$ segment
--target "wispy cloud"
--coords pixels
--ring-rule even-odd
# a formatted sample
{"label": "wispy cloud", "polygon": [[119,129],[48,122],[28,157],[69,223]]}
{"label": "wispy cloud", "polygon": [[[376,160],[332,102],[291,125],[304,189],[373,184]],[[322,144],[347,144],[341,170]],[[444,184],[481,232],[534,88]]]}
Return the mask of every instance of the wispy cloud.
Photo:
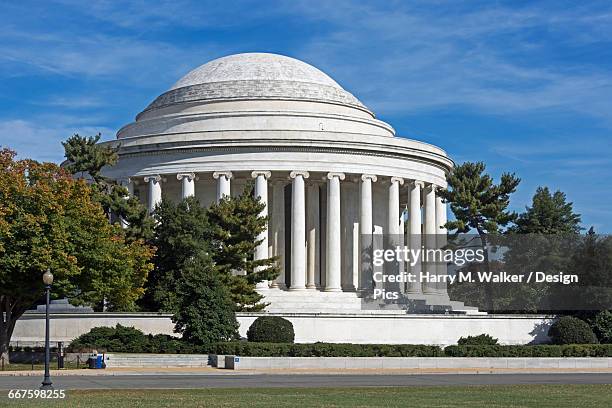
{"label": "wispy cloud", "polygon": [[71,121],[69,117],[57,117],[45,116],[36,121],[30,120],[16,119],[0,121],[0,146],[10,148],[20,153],[22,157],[31,157],[31,152],[37,152],[35,158],[39,160],[58,162],[64,158],[60,143],[73,134],[92,135],[99,133],[110,135],[114,134],[115,130],[107,128],[103,125],[95,126],[95,120],[85,120]]}
{"label": "wispy cloud", "polygon": [[395,3],[386,9],[364,4],[357,6],[351,2],[326,3],[316,9],[304,1],[297,7],[311,18],[332,23],[334,29],[313,38],[302,50],[309,60],[323,61],[325,68],[336,72],[341,81],[375,109],[386,113],[419,111],[436,108],[461,106],[485,112],[506,114],[531,112],[535,110],[567,110],[586,114],[606,121],[612,126],[612,72],[578,57],[555,65],[556,53],[545,40],[553,37],[557,45],[577,52],[582,45],[609,47],[612,40],[612,15],[609,8],[601,10],[595,7],[580,7],[570,11],[550,3],[543,7],[535,6],[520,8],[514,2],[507,6],[487,1],[465,10],[455,2],[444,2],[439,8],[427,3]]}

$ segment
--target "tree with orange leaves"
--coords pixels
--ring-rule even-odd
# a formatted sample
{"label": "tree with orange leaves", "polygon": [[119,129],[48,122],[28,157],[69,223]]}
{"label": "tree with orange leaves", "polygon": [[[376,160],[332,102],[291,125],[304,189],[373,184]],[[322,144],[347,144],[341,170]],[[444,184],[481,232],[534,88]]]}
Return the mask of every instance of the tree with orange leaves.
{"label": "tree with orange leaves", "polygon": [[88,304],[99,310],[103,305],[110,310],[130,310],[134,308],[135,302],[143,293],[143,286],[149,271],[154,267],[150,262],[154,251],[141,240],[126,240],[124,231],[117,225],[110,225],[101,205],[92,199],[90,187],[82,180],[75,180],[63,169],[52,163],[40,163],[30,159],[16,160],[14,151],[3,148],[0,152],[0,355],[8,359],[8,345],[17,320],[43,296],[42,274],[49,268],[55,276],[52,292],[55,296],[68,297],[73,304]]}

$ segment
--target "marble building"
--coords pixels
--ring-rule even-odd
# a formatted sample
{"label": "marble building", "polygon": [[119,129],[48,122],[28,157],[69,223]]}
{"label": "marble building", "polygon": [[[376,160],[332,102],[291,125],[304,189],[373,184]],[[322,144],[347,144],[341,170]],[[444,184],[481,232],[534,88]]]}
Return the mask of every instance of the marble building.
{"label": "marble building", "polygon": [[[136,116],[136,120],[120,129],[112,144],[119,147],[119,162],[105,174],[121,181],[151,209],[164,197],[175,201],[194,194],[205,206],[225,196],[239,194],[248,180],[254,181],[255,193],[267,206],[269,225],[254,256],[259,259],[278,255],[282,273],[276,281],[258,283],[258,288],[266,297],[268,313],[360,313],[360,292],[373,286],[371,280],[364,276],[360,255],[376,234],[399,236],[402,244],[414,246],[431,245],[420,237],[445,236],[446,206],[436,192],[446,187],[445,176],[454,163],[441,148],[427,143],[396,136],[392,126],[376,118],[372,111],[327,75],[311,65],[285,56],[262,53],[249,53],[228,56],[211,61],[189,72]],[[409,297],[422,300],[430,305],[444,305],[467,311],[462,304],[450,302],[444,285],[415,283],[401,288]],[[418,273],[420,265],[415,265],[414,272]]]}

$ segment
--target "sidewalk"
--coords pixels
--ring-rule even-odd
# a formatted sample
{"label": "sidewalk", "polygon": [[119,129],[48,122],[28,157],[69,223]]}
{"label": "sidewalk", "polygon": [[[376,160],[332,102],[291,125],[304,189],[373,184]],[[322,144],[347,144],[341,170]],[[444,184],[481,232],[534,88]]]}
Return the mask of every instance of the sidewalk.
{"label": "sidewalk", "polygon": [[[412,375],[435,374],[523,374],[548,373],[552,374],[571,373],[612,373],[612,368],[566,368],[560,369],[554,368],[506,369],[484,368],[465,368],[393,369],[305,369],[243,369],[239,370],[219,369],[211,367],[197,368],[187,367],[183,368],[179,367],[149,367],[145,368],[111,368],[95,370],[91,369],[67,370],[51,370],[51,376],[123,376],[127,375],[136,376],[159,375],[195,375],[212,376],[292,374],[315,375]],[[26,377],[43,376],[43,371],[0,371],[0,376],[22,376]]]}

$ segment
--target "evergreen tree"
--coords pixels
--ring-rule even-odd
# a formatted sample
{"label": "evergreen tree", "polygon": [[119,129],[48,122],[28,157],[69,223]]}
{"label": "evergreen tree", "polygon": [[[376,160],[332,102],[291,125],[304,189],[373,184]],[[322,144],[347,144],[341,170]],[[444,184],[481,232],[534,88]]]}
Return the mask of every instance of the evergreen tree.
{"label": "evergreen tree", "polygon": [[168,311],[175,311],[177,307],[177,301],[180,296],[180,291],[176,288],[180,281],[182,272],[187,262],[201,252],[207,252],[210,242],[210,229],[207,219],[206,211],[195,197],[190,197],[177,204],[169,200],[164,199],[154,212],[154,217],[156,221],[155,236],[151,243],[157,248],[154,260],[155,268],[151,273],[146,286],[147,292],[141,303],[144,309],[155,311],[159,310]]}
{"label": "evergreen tree", "polygon": [[[491,270],[487,248],[489,241],[489,235],[501,234],[502,228],[516,219],[516,214],[508,210],[510,195],[515,192],[520,180],[514,174],[506,173],[502,174],[500,184],[495,184],[491,176],[485,173],[485,164],[481,162],[474,163],[466,162],[454,168],[447,176],[448,189],[440,192],[441,197],[449,204],[456,220],[449,221],[445,226],[450,230],[455,230],[457,234],[476,230],[480,238],[481,246],[485,256],[484,265],[487,271]],[[492,290],[488,284],[485,288],[485,296],[486,306],[489,311],[492,307]]]}
{"label": "evergreen tree", "polygon": [[580,225],[581,219],[580,215],[573,212],[573,203],[566,201],[566,195],[558,190],[552,195],[547,187],[538,187],[532,201],[532,207],[526,207],[526,211],[517,217],[516,224],[511,230],[513,232],[527,234],[558,234],[579,233],[581,229]]}
{"label": "evergreen tree", "polygon": [[266,229],[267,217],[259,216],[265,205],[258,199],[253,197],[253,184],[248,184],[240,196],[233,198],[226,197],[217,204],[213,204],[208,210],[208,218],[211,226],[212,254],[214,260],[220,271],[226,276],[233,298],[239,311],[260,311],[267,305],[259,303],[263,297],[255,291],[255,286],[259,281],[275,279],[279,273],[275,257],[256,261],[253,256],[255,249],[260,243],[257,236]]}
{"label": "evergreen tree", "polygon": [[75,134],[62,143],[67,161],[64,167],[73,174],[88,179],[91,183],[93,198],[101,204],[109,220],[116,219],[124,219],[128,226],[125,233],[128,240],[151,239],[153,230],[153,224],[146,208],[136,197],[130,196],[128,190],[124,187],[102,175],[102,169],[106,166],[114,166],[118,160],[117,150],[109,146],[97,144],[101,136],[100,134],[93,137],[85,137]]}
{"label": "evergreen tree", "polygon": [[217,342],[238,339],[238,324],[236,320],[234,311],[235,307],[230,291],[210,256],[204,252],[200,251],[182,266],[180,275],[176,285],[177,294],[176,301],[176,307],[173,318],[176,325],[174,330],[183,334],[183,338],[195,344],[205,345]]}

